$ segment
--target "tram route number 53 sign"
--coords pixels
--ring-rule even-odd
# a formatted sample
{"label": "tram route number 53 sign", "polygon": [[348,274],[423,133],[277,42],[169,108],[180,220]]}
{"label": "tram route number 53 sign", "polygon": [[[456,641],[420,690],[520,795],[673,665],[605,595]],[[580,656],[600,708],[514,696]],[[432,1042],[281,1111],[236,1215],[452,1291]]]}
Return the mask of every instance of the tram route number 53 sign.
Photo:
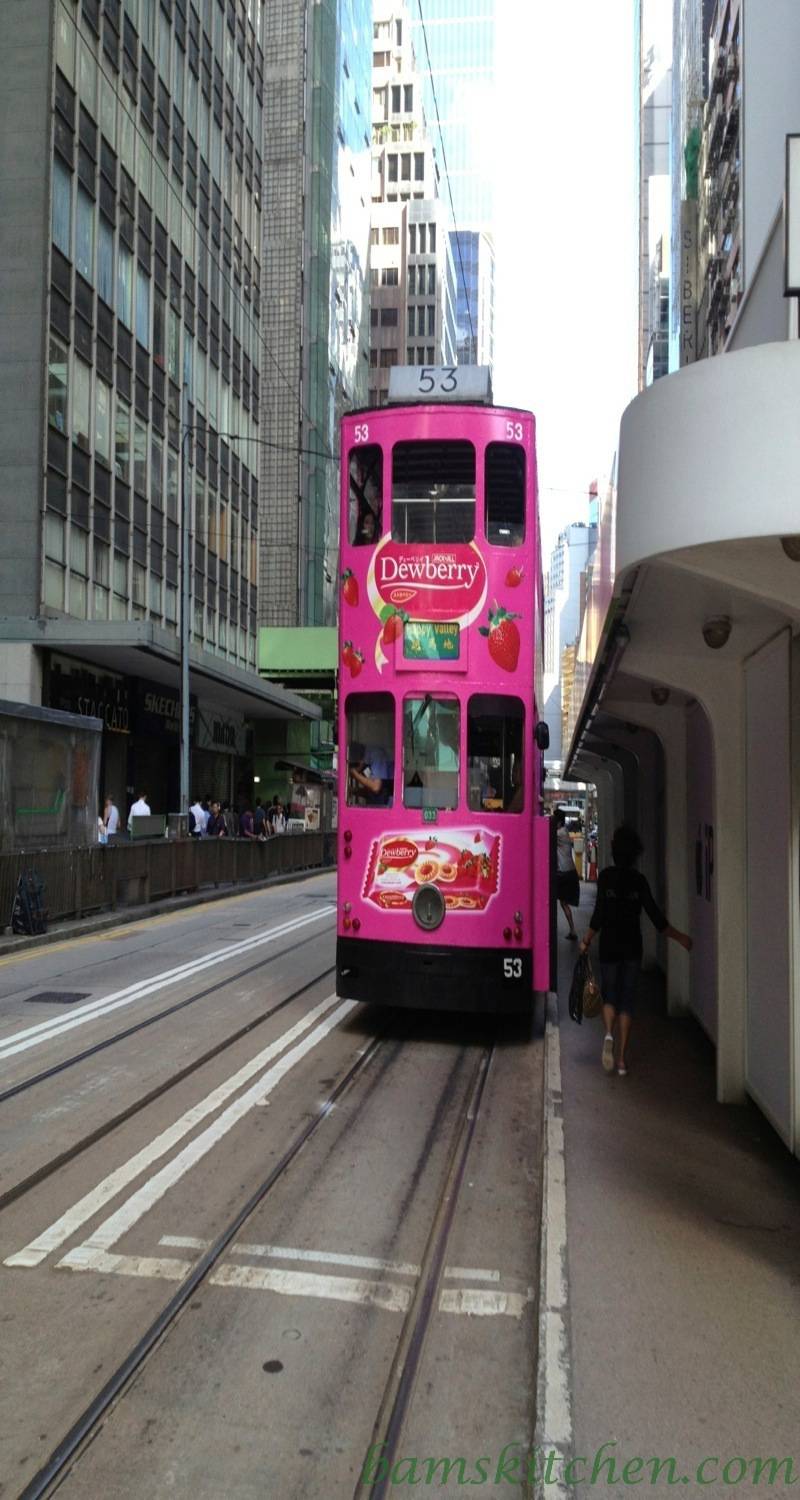
{"label": "tram route number 53 sign", "polygon": [[488,366],[439,367],[435,366],[394,366],[390,372],[389,401],[397,403],[457,401],[478,404],[490,404],[492,399],[490,370]]}

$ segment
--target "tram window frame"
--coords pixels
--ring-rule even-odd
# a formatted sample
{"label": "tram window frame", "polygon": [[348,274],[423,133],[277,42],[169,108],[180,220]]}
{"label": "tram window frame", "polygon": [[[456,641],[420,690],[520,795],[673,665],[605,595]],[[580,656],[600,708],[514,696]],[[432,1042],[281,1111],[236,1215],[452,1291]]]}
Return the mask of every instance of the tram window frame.
{"label": "tram window frame", "polygon": [[[525,748],[526,712],[523,700],[513,695],[480,693],[471,695],[467,704],[467,806],[471,812],[499,814],[519,814],[525,811]],[[499,731],[501,738],[493,752],[488,748],[481,754],[476,747],[476,738],[480,735],[485,746],[487,736]],[[488,780],[490,775],[501,777],[499,785]]]}
{"label": "tram window frame", "polygon": [[[484,456],[484,526],[486,538],[490,545],[507,548],[517,548],[524,545],[526,530],[527,458],[524,446],[515,442],[498,441],[487,444]],[[512,456],[521,462],[521,473],[510,476],[515,485],[513,493],[507,475],[492,469],[501,453],[508,459]]]}
{"label": "tram window frame", "polygon": [[[392,693],[365,693],[349,693],[345,702],[345,734],[347,774],[346,779],[346,803],[347,807],[384,808],[393,806],[396,763],[395,743],[396,705]],[[375,750],[382,751],[386,766],[386,775],[377,775],[382,768],[375,755],[370,756],[369,752]],[[368,782],[378,780],[383,784],[378,790],[370,787]],[[357,775],[350,775],[352,769]]]}
{"label": "tram window frame", "polygon": [[[473,442],[461,438],[402,441],[394,444],[392,454],[391,498],[392,508],[392,538],[396,543],[448,546],[472,543],[475,537],[477,501],[477,453]],[[445,478],[437,478],[437,463]],[[440,511],[442,525],[438,526]]]}
{"label": "tram window frame", "polygon": [[[454,694],[416,692],[403,698],[402,738],[403,806],[419,810],[430,808],[440,811],[455,811],[459,804],[462,765],[461,742],[461,703]],[[415,747],[418,735],[421,743],[420,726],[424,721],[425,742],[431,747],[421,756]],[[452,756],[456,765],[440,763]],[[441,730],[445,726],[448,737],[442,742]],[[442,714],[440,723],[439,710],[447,710]]]}
{"label": "tram window frame", "polygon": [[[350,546],[372,546],[383,536],[383,488],[384,468],[383,449],[379,443],[353,444],[348,455],[348,535]],[[362,469],[360,480],[355,477],[354,468],[360,465]],[[369,466],[366,473],[363,472],[365,466]]]}

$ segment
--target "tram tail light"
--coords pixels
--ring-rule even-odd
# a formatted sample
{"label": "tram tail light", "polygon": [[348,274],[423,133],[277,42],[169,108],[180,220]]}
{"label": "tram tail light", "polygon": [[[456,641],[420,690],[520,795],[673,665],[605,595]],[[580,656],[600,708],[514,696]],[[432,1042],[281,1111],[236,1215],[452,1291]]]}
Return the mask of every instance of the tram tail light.
{"label": "tram tail light", "polygon": [[349,930],[351,926],[351,920],[349,916],[344,916],[342,925],[345,930]]}
{"label": "tram tail light", "polygon": [[359,917],[352,918],[352,929],[355,934],[360,930],[361,923]]}
{"label": "tram tail light", "polygon": [[510,927],[506,926],[503,931],[504,938],[507,942],[511,940],[512,935],[512,931]]}
{"label": "tram tail light", "polygon": [[523,936],[522,928],[518,925],[514,930],[514,936],[517,941],[521,941]]}
{"label": "tram tail light", "polygon": [[351,845],[346,844],[344,850],[344,855],[346,859],[351,858],[353,851]]}
{"label": "tram tail light", "polygon": [[515,922],[518,926],[521,926],[523,921],[523,913],[517,909],[514,914],[514,918]]}
{"label": "tram tail light", "polygon": [[352,831],[348,829],[344,831],[343,838],[344,836],[344,842],[347,844],[351,843],[352,839]]}

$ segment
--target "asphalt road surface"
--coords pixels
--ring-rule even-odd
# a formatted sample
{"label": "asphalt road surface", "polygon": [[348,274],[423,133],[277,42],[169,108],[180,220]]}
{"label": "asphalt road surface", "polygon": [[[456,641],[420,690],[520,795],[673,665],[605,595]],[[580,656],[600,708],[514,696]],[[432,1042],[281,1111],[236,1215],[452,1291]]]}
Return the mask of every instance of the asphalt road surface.
{"label": "asphalt road surface", "polygon": [[541,1015],[501,1022],[336,1001],[334,968],[335,881],[327,873],[293,885],[197,907],[0,960],[0,1370],[0,1495],[143,1500],[168,1495],[194,1500],[311,1500],[402,1493],[406,1485],[461,1494],[470,1479],[487,1496],[530,1493],[515,1454],[535,1443],[543,1045]]}

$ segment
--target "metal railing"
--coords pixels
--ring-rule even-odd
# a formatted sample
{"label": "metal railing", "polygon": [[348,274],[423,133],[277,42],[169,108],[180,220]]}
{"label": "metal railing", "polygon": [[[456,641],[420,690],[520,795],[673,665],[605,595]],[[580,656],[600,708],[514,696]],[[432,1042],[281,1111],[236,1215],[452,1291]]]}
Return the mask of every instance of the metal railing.
{"label": "metal railing", "polygon": [[34,872],[43,883],[42,906],[49,923],[133,904],[146,904],[211,887],[247,884],[272,876],[333,867],[336,855],[336,834],[329,832],[309,832],[273,837],[266,841],[240,839],[140,841],[99,846],[18,851],[0,854],[0,930],[9,930],[18,880],[23,873]]}

